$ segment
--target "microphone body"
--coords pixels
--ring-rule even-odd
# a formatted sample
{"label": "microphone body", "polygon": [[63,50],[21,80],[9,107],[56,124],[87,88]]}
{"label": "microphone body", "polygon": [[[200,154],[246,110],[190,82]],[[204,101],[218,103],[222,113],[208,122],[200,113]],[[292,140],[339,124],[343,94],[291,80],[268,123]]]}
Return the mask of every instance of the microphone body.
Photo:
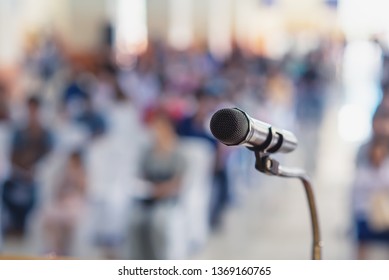
{"label": "microphone body", "polygon": [[293,151],[297,146],[298,141],[293,133],[285,130],[272,127],[271,125],[253,118],[243,111],[237,108],[228,108],[217,111],[211,118],[210,126],[212,134],[221,142],[228,146],[239,145],[243,145],[253,150],[258,150],[265,151],[270,153],[281,152],[285,153]]}

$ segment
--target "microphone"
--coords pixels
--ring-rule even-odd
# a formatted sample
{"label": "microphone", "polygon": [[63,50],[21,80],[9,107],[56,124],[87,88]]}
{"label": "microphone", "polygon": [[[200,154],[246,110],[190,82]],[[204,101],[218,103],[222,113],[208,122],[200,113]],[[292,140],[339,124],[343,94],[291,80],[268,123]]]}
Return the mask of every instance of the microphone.
{"label": "microphone", "polygon": [[255,119],[251,117],[243,111],[237,108],[225,108],[217,111],[212,117],[210,123],[210,129],[215,138],[224,144],[230,146],[239,145],[243,145],[252,150],[264,151],[270,153],[281,152],[285,153],[293,151],[297,146],[298,141],[294,134],[286,130],[275,128],[268,124]]}

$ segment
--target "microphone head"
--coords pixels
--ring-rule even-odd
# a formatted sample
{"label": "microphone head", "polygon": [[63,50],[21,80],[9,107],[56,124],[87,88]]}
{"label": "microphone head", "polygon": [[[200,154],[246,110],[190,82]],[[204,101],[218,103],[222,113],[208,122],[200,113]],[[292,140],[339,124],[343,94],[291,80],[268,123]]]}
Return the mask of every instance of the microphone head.
{"label": "microphone head", "polygon": [[217,138],[221,142],[227,145],[237,145],[244,141],[249,131],[249,121],[245,114],[241,111],[237,109],[233,108],[227,108],[217,111],[212,117],[210,123],[210,129],[215,138]]}

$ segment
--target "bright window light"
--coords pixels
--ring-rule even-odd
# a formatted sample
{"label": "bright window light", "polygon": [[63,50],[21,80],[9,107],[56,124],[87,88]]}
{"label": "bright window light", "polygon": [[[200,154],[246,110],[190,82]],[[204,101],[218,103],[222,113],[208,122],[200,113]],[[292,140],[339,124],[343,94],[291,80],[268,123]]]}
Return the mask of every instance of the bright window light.
{"label": "bright window light", "polygon": [[374,33],[387,32],[389,31],[389,17],[386,15],[389,8],[389,0],[339,0],[339,13],[340,23],[348,38],[360,38]]}
{"label": "bright window light", "polygon": [[191,0],[170,0],[169,7],[170,16],[169,17],[169,24],[168,39],[171,46],[177,49],[186,49],[190,47],[193,41],[194,36],[193,17],[193,6]]}

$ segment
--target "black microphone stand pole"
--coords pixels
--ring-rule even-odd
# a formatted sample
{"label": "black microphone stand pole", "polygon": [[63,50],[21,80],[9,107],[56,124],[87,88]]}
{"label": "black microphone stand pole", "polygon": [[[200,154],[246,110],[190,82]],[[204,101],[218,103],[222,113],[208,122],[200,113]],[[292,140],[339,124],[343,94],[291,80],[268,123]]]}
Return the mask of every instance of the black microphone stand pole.
{"label": "black microphone stand pole", "polygon": [[312,251],[312,260],[321,260],[321,255],[322,243],[320,233],[317,210],[316,207],[313,190],[311,182],[305,171],[301,169],[295,168],[290,168],[281,166],[277,160],[271,158],[269,153],[262,151],[255,151],[256,159],[255,168],[259,171],[266,174],[270,175],[274,175],[279,177],[290,178],[295,178],[300,179],[304,187],[307,196],[310,212],[311,221],[312,227],[313,238]]}

